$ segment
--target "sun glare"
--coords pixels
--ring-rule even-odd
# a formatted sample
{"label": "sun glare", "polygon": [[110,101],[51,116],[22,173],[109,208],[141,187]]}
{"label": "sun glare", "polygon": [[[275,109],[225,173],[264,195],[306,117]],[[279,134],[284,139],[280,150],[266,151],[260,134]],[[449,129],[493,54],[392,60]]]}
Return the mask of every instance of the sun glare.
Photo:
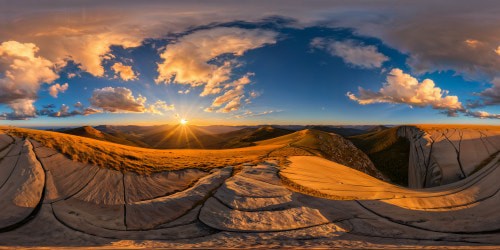
{"label": "sun glare", "polygon": [[189,121],[185,119],[181,119],[180,122],[181,125],[186,125],[188,122]]}

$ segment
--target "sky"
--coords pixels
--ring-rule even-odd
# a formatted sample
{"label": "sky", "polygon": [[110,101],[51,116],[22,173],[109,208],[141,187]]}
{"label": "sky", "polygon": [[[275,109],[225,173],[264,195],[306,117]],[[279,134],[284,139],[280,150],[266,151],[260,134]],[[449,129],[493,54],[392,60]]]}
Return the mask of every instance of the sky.
{"label": "sky", "polygon": [[45,1],[0,1],[0,125],[28,126],[132,125],[177,124],[182,118],[195,125],[319,124],[330,125],[443,123],[452,124],[500,124],[500,15],[500,3],[496,1],[336,1],[262,0],[248,1],[159,1]]}

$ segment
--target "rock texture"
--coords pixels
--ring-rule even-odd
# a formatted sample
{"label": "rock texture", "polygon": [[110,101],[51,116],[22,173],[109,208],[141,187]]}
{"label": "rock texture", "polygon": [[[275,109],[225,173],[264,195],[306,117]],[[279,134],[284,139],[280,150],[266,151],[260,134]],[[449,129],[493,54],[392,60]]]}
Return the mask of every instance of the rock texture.
{"label": "rock texture", "polygon": [[420,190],[398,187],[341,164],[316,156],[300,156],[288,157],[289,165],[280,167],[279,161],[264,157],[259,163],[249,163],[237,168],[228,166],[206,172],[191,168],[148,175],[121,172],[72,161],[63,155],[36,142],[0,134],[0,248],[39,246],[50,248],[56,247],[155,248],[257,248],[309,247],[322,248],[408,248],[428,246],[432,248],[446,246],[451,248],[500,247],[499,185],[500,171],[499,164],[500,154],[490,158],[480,169],[466,178],[451,184]]}
{"label": "rock texture", "polygon": [[[378,231],[374,234],[381,233],[391,237],[404,232],[407,237],[424,237],[430,239],[436,237],[446,240],[462,240],[500,244],[500,215],[497,211],[500,204],[500,185],[497,181],[500,177],[500,155],[494,158],[483,168],[469,177],[458,182],[434,188],[422,190],[407,189],[388,184],[384,185],[372,177],[318,157],[290,157],[291,164],[285,169],[281,173],[292,188],[317,196],[342,200],[347,199],[351,200],[373,216],[395,225],[385,227],[382,231]],[[354,229],[359,218],[355,218]],[[392,226],[396,231],[388,232]],[[371,225],[377,228],[381,225]]]}
{"label": "rock texture", "polygon": [[432,187],[455,182],[468,176],[484,166],[486,162],[500,153],[500,128],[496,127],[467,127],[463,126],[456,128],[451,128],[448,126],[428,126],[403,126],[399,128],[398,134],[410,140],[409,179],[409,187],[413,188]]}

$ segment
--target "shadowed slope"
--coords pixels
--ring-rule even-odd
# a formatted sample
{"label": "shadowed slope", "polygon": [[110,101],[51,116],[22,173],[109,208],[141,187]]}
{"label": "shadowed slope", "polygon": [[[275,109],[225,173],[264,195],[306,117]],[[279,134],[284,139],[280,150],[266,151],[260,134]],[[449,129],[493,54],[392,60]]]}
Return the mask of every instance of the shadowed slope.
{"label": "shadowed slope", "polygon": [[364,134],[348,137],[357,147],[367,154],[377,169],[390,179],[394,183],[404,186],[408,186],[408,166],[410,145],[407,139],[398,136],[398,127],[388,128],[382,126],[378,126],[371,132]]}

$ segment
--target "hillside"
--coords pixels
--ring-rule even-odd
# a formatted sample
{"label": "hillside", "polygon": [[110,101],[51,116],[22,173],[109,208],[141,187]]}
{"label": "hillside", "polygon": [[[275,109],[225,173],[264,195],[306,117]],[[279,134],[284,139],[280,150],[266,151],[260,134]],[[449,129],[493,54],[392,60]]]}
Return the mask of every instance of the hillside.
{"label": "hillside", "polygon": [[74,135],[105,141],[126,145],[160,149],[219,149],[245,147],[255,145],[254,142],[277,137],[295,132],[292,130],[271,126],[244,127],[218,126],[170,125],[148,126],[109,126],[101,125],[94,128],[87,126],[61,131],[61,132]]}
{"label": "hillside", "polygon": [[377,129],[375,131],[359,135],[348,137],[349,140],[360,149],[367,154],[377,169],[390,179],[394,183],[404,186],[408,186],[408,168],[410,145],[408,139],[402,138],[397,135],[398,127],[393,127],[395,128]]}
{"label": "hillside", "polygon": [[281,247],[285,244],[298,248],[310,247],[319,248],[411,248],[424,244],[430,248],[444,247],[468,249],[479,246],[494,248],[500,243],[499,189],[500,155],[490,158],[482,168],[455,183],[429,189],[410,189],[390,184],[340,163],[347,162],[353,166],[368,164],[367,157],[341,136],[314,130],[304,130],[271,139],[255,142],[255,146],[236,149],[212,150],[155,150],[121,145],[67,134],[9,127],[0,130],[0,248],[57,247],[116,248],[242,248]]}
{"label": "hillside", "polygon": [[[315,130],[303,130],[271,139],[253,142],[253,146],[238,148],[217,150],[213,149],[168,149],[163,150],[134,147],[93,139],[53,132],[16,128],[10,128],[7,133],[17,136],[30,138],[62,153],[74,161],[93,164],[101,167],[124,171],[128,171],[140,173],[151,173],[169,170],[192,168],[209,169],[228,165],[237,166],[247,162],[257,161],[261,159],[274,159],[284,163],[289,156],[316,155],[338,163],[343,164],[381,179],[384,177],[373,166],[367,156],[348,141],[340,136]],[[247,140],[252,140],[269,136],[268,132],[283,133],[288,131],[265,128],[255,130],[243,137]]]}
{"label": "hillside", "polygon": [[297,154],[291,153],[298,150],[306,152],[312,155],[318,156],[340,164],[345,165],[362,172],[386,181],[386,177],[378,170],[375,167],[366,154],[357,148],[348,140],[339,135],[311,129],[305,129],[291,134],[272,139],[261,141],[255,144],[260,145],[285,144],[287,146],[274,151],[269,155],[291,156]]}
{"label": "hillside", "polygon": [[204,142],[205,148],[218,148],[216,149],[233,148],[246,147],[256,145],[255,142],[259,141],[278,137],[289,134],[294,133],[295,131],[277,127],[271,126],[261,126],[259,127],[251,127],[245,128],[238,130],[220,134],[215,135],[207,135],[198,139]]}
{"label": "hillside", "polygon": [[90,126],[83,126],[85,127],[80,127],[61,131],[61,133],[69,134],[79,136],[90,138],[98,140],[132,146],[147,147],[147,145],[128,136],[119,132],[115,132],[111,134],[98,130]]}
{"label": "hillside", "polygon": [[365,129],[360,128],[356,128],[337,126],[307,126],[304,128],[308,129],[312,129],[330,133],[334,133],[345,137],[366,133]]}

